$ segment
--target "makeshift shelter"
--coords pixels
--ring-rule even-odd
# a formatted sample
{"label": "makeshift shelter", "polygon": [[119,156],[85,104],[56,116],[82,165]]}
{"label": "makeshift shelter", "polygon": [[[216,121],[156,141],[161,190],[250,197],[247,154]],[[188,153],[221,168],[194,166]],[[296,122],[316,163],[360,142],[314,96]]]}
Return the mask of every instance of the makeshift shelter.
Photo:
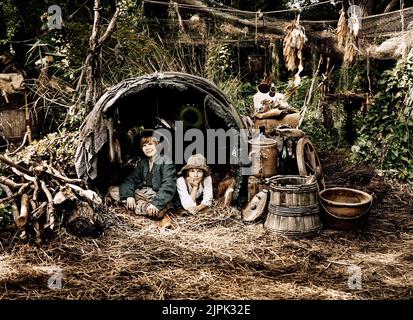
{"label": "makeshift shelter", "polygon": [[[154,129],[157,123],[171,124],[171,132],[175,134],[174,123],[180,119],[184,125],[184,131],[193,128],[199,128],[204,134],[209,129],[221,129],[228,134],[228,129],[238,130],[244,127],[237,111],[221,91],[211,82],[206,79],[193,75],[175,72],[165,72],[142,76],[125,80],[108,90],[99,100],[82,125],[80,131],[80,143],[76,153],[76,169],[78,177],[102,190],[112,184],[117,184],[124,178],[118,174],[129,155],[138,148],[137,143],[131,144],[130,132],[137,128]],[[210,164],[213,172],[222,174],[231,173],[237,180],[233,197],[236,198],[241,185],[241,163],[230,164],[229,158],[235,153],[227,148],[224,150],[215,150],[219,153],[226,152],[226,163]],[[205,156],[207,148],[207,142],[205,142]],[[170,143],[175,147],[175,140]],[[186,141],[187,145],[191,143]]]}

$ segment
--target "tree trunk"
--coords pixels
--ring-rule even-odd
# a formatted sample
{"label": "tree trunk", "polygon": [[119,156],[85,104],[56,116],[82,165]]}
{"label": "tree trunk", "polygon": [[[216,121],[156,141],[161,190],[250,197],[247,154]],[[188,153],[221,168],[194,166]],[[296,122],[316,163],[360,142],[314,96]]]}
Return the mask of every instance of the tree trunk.
{"label": "tree trunk", "polygon": [[102,94],[103,91],[101,79],[102,75],[102,45],[109,39],[116,28],[116,24],[120,14],[120,9],[117,8],[104,34],[100,38],[101,24],[101,11],[102,9],[100,0],[94,0],[94,19],[91,37],[89,40],[89,52],[85,62],[87,87],[85,101],[88,112],[90,112],[97,100]]}
{"label": "tree trunk", "polygon": [[373,12],[373,6],[376,1],[377,0],[361,0],[359,6],[360,4],[361,12],[361,16],[363,17],[371,15]]}
{"label": "tree trunk", "polygon": [[91,37],[90,36],[89,43],[89,53],[86,60],[86,79],[87,83],[86,100],[86,104],[89,112],[93,107],[93,106],[96,101],[97,91],[97,84],[101,82],[100,76],[101,76],[100,64],[99,63],[101,46],[99,46],[98,38],[100,33],[101,17],[100,11],[102,10],[101,4],[101,0],[94,0],[94,19]]}

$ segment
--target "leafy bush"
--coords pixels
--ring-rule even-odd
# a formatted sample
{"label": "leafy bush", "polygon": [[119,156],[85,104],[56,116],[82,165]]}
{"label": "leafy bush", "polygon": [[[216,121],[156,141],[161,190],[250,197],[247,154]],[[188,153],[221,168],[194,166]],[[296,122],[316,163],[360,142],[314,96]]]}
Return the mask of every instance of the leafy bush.
{"label": "leafy bush", "polygon": [[231,78],[217,84],[217,85],[229,99],[234,106],[241,115],[245,115],[249,114],[249,110],[252,103],[252,98],[256,91],[256,86],[248,82],[243,82],[237,77],[235,78]]}
{"label": "leafy bush", "polygon": [[314,117],[307,117],[301,128],[306,134],[306,135],[318,149],[323,150],[333,150],[339,147],[342,143],[342,139],[340,134],[340,130],[334,127],[332,128],[325,128],[322,122],[318,119]]}
{"label": "leafy bush", "polygon": [[413,183],[413,114],[412,109],[413,105],[411,96],[413,91],[413,51],[411,51],[407,58],[399,61],[394,68],[383,73],[383,77],[379,83],[380,87],[379,93],[375,97],[373,105],[368,111],[362,126],[358,131],[358,138],[352,148],[353,158],[356,161],[366,161],[372,163],[378,168],[384,170],[385,173]]}
{"label": "leafy bush", "polygon": [[[11,208],[9,203],[0,203],[0,230],[8,225],[12,220]],[[1,199],[4,195],[4,193],[2,189],[0,189],[0,197]]]}

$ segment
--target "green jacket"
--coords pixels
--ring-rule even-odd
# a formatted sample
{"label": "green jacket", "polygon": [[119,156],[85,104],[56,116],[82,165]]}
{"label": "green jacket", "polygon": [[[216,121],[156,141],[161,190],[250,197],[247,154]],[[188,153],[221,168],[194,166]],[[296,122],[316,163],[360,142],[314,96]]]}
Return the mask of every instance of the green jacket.
{"label": "green jacket", "polygon": [[[157,193],[151,202],[154,206],[161,210],[173,199],[176,191],[176,183],[177,179],[176,168],[172,161],[168,157],[160,155],[155,161],[152,170],[152,189]],[[148,160],[145,158],[140,160],[136,167],[120,186],[120,199],[124,200],[129,197],[134,197],[135,190],[143,187],[144,179],[148,173],[149,169],[149,165]]]}

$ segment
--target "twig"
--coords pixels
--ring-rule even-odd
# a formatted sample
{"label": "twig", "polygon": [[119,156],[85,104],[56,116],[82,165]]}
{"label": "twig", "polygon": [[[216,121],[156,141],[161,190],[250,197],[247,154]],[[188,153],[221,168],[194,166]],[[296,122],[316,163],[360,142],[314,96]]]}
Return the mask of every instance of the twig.
{"label": "twig", "polygon": [[309,104],[312,98],[312,94],[314,86],[315,81],[320,68],[320,66],[322,62],[322,57],[321,55],[318,64],[318,66],[315,72],[314,72],[310,88],[305,100],[301,113],[301,115],[297,129],[300,127],[304,119],[306,111],[307,111],[308,107]]}
{"label": "twig", "polygon": [[25,184],[23,183],[17,183],[12,180],[7,178],[3,176],[0,176],[0,183],[2,183],[8,186],[13,189],[16,189],[21,187]]}
{"label": "twig", "polygon": [[102,204],[102,200],[98,195],[97,193],[91,190],[85,190],[76,185],[71,184],[67,184],[67,186],[68,186],[76,192],[79,196],[83,198],[91,201],[95,204],[98,205]]}
{"label": "twig", "polygon": [[10,156],[14,155],[22,149],[25,145],[27,141],[27,138],[29,135],[30,134],[29,131],[27,131],[24,136],[23,141],[19,147],[17,149],[10,153],[8,153],[8,156]]}
{"label": "twig", "polygon": [[18,191],[19,192],[9,194],[6,198],[4,198],[0,199],[0,203],[3,203],[8,201],[18,196],[22,195],[24,191],[29,185],[29,183],[24,183],[26,184],[22,185]]}
{"label": "twig", "polygon": [[32,219],[35,220],[39,219],[43,214],[45,211],[45,207],[46,209],[47,201],[43,202],[34,210],[33,209],[32,215]]}
{"label": "twig", "polygon": [[47,198],[48,202],[48,204],[46,210],[46,221],[45,228],[49,226],[52,231],[54,228],[54,224],[55,220],[54,213],[53,198],[51,193],[47,187],[45,182],[41,180],[40,183],[41,183],[41,187]]}
{"label": "twig", "polygon": [[17,169],[22,172],[29,175],[31,174],[31,172],[25,168],[19,165],[14,162],[9,158],[6,156],[0,155],[0,161],[1,161],[14,168]]}

